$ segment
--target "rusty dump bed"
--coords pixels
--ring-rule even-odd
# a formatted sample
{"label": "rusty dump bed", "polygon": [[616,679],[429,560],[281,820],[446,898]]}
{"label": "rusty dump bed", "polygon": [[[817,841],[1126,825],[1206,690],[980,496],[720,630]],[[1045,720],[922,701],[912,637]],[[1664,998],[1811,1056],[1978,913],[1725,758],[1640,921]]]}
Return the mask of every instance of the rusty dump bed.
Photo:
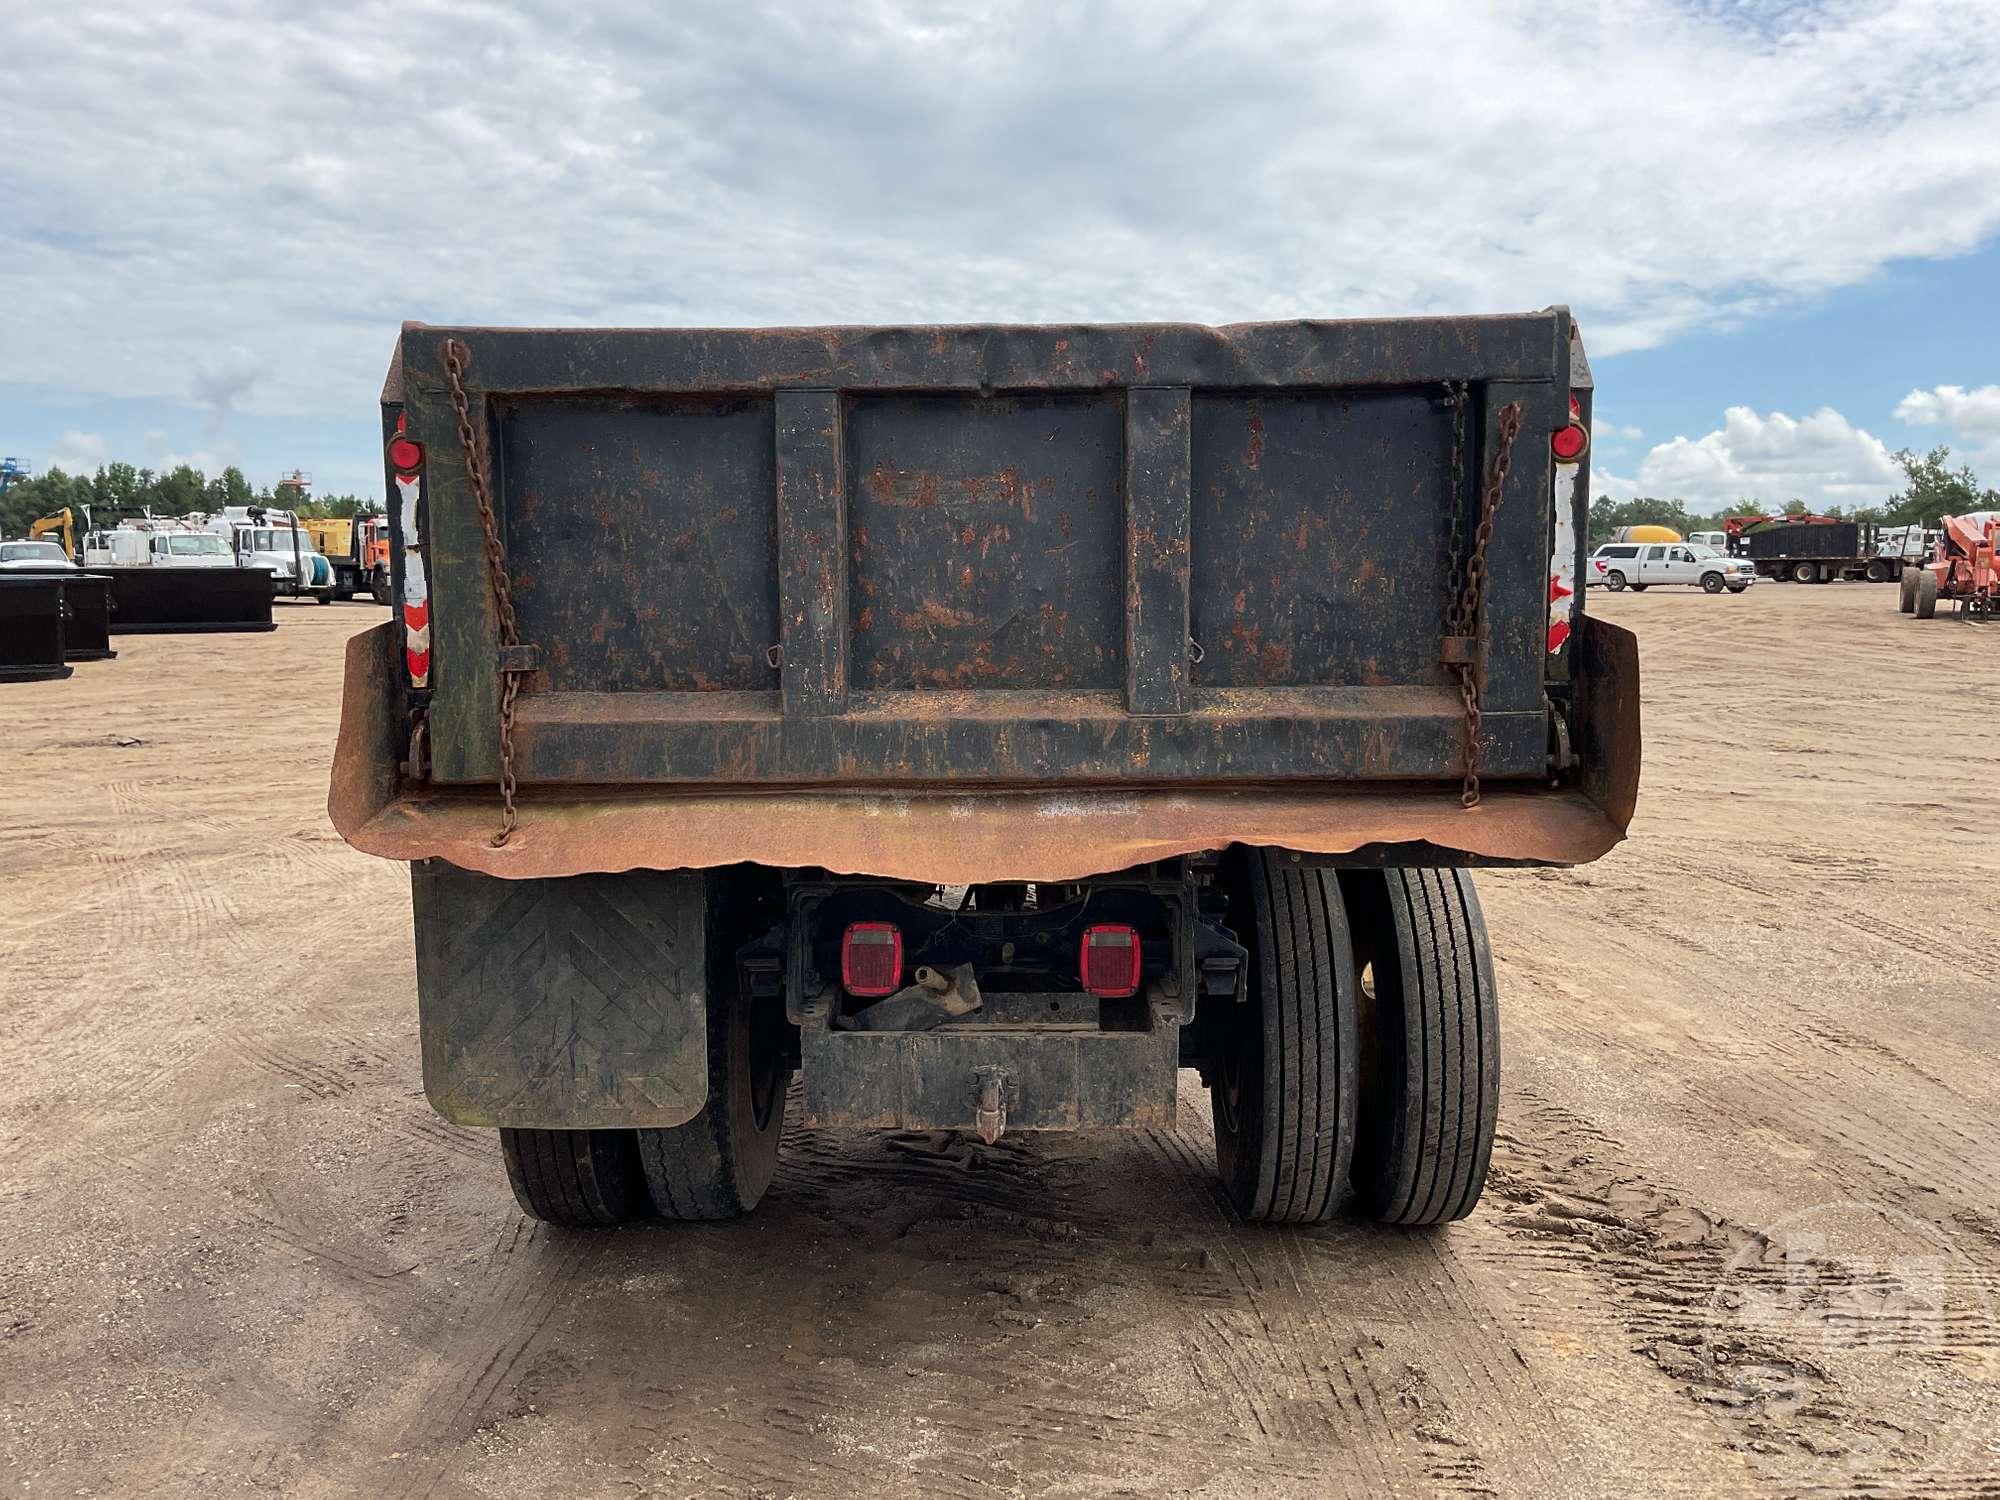
{"label": "rusty dump bed", "polygon": [[[1637,658],[1627,635],[1584,618],[1578,589],[1588,461],[1557,463],[1550,435],[1589,416],[1590,377],[1566,310],[1514,316],[1267,324],[603,331],[405,328],[383,401],[399,620],[352,643],[331,809],[341,833],[363,850],[522,877],[747,861],[939,881],[1068,878],[1239,840],[1364,858],[1568,863],[1595,858],[1623,836],[1637,781]],[[1461,806],[1468,722],[1456,660],[1476,659],[1480,805]],[[519,783],[520,827],[496,847],[504,747]],[[1473,565],[1484,584],[1470,632],[1447,621]],[[511,675],[518,697],[503,727],[503,683]]]}

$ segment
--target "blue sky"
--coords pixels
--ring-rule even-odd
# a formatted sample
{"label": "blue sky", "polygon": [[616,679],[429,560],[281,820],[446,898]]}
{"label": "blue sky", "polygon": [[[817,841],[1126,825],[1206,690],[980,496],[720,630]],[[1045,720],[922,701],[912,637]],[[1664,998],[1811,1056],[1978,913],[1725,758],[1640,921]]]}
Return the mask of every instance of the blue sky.
{"label": "blue sky", "polygon": [[1515,310],[1566,301],[1582,320],[1600,384],[1599,489],[1723,504],[1743,496],[1860,504],[1893,486],[1890,449],[1947,442],[2000,484],[2000,4],[1990,0],[1539,0],[1533,4],[1132,1],[1056,6],[966,0],[692,4],[368,0],[332,8],[296,0],[77,0],[0,19],[9,104],[0,114],[0,450],[35,463],[239,464],[260,484],[302,467],[326,490],[379,491],[376,392],[399,321],[633,325],[925,321],[1200,320]]}
{"label": "blue sky", "polygon": [[[1921,453],[1942,442],[1975,468],[1987,484],[2000,487],[2000,412],[1964,423],[1904,421],[1897,413],[1909,393],[1945,385],[1976,392],[2000,382],[2000,241],[1989,240],[1973,253],[1945,259],[1899,261],[1855,285],[1834,290],[1808,302],[1725,328],[1690,330],[1660,346],[1592,360],[1602,422],[1596,438],[1597,466],[1635,481],[1642,461],[1657,444],[1677,436],[1696,440],[1719,426],[1721,403],[1802,417],[1825,408],[1837,411],[1892,452],[1905,447]],[[1642,438],[1606,428],[1638,428]]]}

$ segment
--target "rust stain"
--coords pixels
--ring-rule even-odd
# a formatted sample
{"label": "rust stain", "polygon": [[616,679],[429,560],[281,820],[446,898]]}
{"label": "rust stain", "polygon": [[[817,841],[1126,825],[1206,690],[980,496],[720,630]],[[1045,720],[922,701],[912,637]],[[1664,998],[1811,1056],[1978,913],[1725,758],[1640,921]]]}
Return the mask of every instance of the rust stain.
{"label": "rust stain", "polygon": [[1254,471],[1260,467],[1264,449],[1264,424],[1260,415],[1253,413],[1248,420],[1248,436],[1243,460],[1246,467]]}

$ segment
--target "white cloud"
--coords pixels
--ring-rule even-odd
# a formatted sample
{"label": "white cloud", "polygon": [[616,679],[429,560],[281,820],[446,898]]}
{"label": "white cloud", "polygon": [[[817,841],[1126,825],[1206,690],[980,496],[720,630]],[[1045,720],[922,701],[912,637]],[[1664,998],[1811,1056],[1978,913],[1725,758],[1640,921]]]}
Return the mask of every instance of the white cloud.
{"label": "white cloud", "polygon": [[1800,420],[1775,411],[1766,416],[1744,405],[1727,408],[1722,427],[1694,440],[1681,436],[1653,447],[1640,466],[1638,492],[1663,498],[1680,498],[1696,509],[1713,509],[1745,498],[1776,506],[1798,497],[1812,507],[1875,505],[1902,487],[1903,477],[1881,440],[1853,425],[1840,412],[1825,407]]}
{"label": "white cloud", "polygon": [[1629,477],[1618,475],[1606,468],[1593,464],[1590,476],[1590,492],[1592,499],[1606,498],[1615,503],[1621,503],[1637,497],[1640,493],[1637,481]]}
{"label": "white cloud", "polygon": [[1944,426],[1980,460],[1987,463],[2000,463],[2000,383],[1971,389],[1955,385],[1940,385],[1928,390],[1913,390],[1896,406],[1895,419],[1912,426]]}
{"label": "white cloud", "polygon": [[101,434],[67,430],[62,435],[46,462],[45,468],[60,468],[71,475],[92,474],[108,460],[108,443]]}
{"label": "white cloud", "polygon": [[212,450],[203,449],[190,453],[171,452],[162,456],[155,465],[156,471],[163,474],[183,465],[194,468],[210,478],[218,475],[233,461]]}
{"label": "white cloud", "polygon": [[1247,318],[1575,306],[1595,354],[1642,346],[1864,279],[1892,260],[1967,252],[2000,226],[2000,7],[1989,0],[1848,0],[1821,7],[1693,6],[1678,0],[1550,0],[1533,7],[1397,0],[1342,7],[1286,0],[1251,8],[1166,0],[1058,8],[967,0],[679,7],[366,0],[339,6],[83,0],[10,12],[0,160],[9,163],[8,213],[0,222],[0,304],[9,310],[9,379],[48,393],[202,400],[214,411],[338,413],[365,427],[398,321],[765,323],[873,320]]}

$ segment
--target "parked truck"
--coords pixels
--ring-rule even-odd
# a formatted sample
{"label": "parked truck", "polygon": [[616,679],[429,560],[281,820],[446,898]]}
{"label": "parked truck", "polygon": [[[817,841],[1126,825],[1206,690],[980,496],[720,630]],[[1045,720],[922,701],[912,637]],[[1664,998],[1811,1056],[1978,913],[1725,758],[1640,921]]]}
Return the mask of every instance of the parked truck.
{"label": "parked truck", "polygon": [[1727,524],[1729,554],[1751,560],[1760,576],[1801,583],[1825,583],[1840,579],[1874,582],[1898,582],[1907,563],[1915,561],[1915,554],[1906,551],[1907,533],[1898,527],[1887,545],[1880,526],[1815,515],[1774,518],[1755,517],[1731,518]]}
{"label": "parked truck", "polygon": [[350,642],[329,813],[354,847],[411,863],[425,1090],[447,1120],[498,1130],[511,1187],[527,1213],[563,1226],[730,1216],[753,1208],[772,1180],[792,1079],[807,1128],[968,1129],[989,1143],[1012,1131],[1171,1126],[1180,1068],[1197,1069],[1209,1095],[1221,1182],[1245,1219],[1313,1223],[1341,1211],[1412,1226],[1460,1218],[1480,1197],[1497,1120],[1500,1049],[1494,968],[1471,868],[1589,862],[1623,837],[1638,788],[1638,678],[1634,639],[1583,611],[1590,371],[1565,309],[1516,316],[1258,324],[585,331],[404,327],[381,404],[397,616]]}
{"label": "parked truck", "polygon": [[302,520],[301,524],[332,568],[333,580],[332,597],[345,601],[365,593],[377,604],[388,605],[391,599],[388,526],[380,514],[365,514],[347,518],[325,518]]}

